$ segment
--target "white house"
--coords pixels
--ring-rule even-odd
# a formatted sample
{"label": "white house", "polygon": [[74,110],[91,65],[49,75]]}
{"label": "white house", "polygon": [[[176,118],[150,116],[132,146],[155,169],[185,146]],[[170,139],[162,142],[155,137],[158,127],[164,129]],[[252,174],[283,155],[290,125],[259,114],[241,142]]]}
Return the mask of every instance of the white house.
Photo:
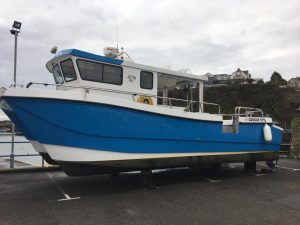
{"label": "white house", "polygon": [[292,78],[287,82],[287,86],[289,87],[300,88],[300,77],[295,77],[297,78]]}
{"label": "white house", "polygon": [[238,80],[249,79],[251,78],[251,75],[248,70],[242,71],[239,67],[235,72],[234,71],[230,77],[230,79]]}

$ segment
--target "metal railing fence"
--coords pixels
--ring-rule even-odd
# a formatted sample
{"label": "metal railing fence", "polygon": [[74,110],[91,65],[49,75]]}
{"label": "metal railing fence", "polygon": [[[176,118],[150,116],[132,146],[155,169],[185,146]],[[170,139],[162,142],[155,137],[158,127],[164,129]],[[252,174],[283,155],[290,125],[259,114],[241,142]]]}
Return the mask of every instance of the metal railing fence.
{"label": "metal railing fence", "polygon": [[10,154],[1,154],[1,151],[0,154],[0,158],[9,158],[9,168],[15,168],[15,158],[18,157],[33,157],[40,156],[41,158],[41,167],[43,167],[45,166],[45,162],[41,155],[37,153],[33,154],[32,153],[22,154],[15,154],[15,145],[18,144],[31,144],[30,141],[15,141],[13,137],[15,136],[14,132],[11,133],[12,139],[12,141],[0,141],[0,149],[3,150],[3,148],[2,146],[6,144],[11,144],[11,149]]}

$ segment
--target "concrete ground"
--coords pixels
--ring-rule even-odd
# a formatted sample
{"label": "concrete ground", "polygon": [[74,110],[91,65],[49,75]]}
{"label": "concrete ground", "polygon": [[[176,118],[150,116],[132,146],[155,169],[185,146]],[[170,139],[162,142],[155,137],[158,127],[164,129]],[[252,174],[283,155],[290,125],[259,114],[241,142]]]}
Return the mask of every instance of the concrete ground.
{"label": "concrete ground", "polygon": [[[68,177],[61,171],[44,172],[0,173],[0,225],[33,224],[78,224],[83,225],[94,224],[117,225],[136,224],[140,225],[165,224],[219,224],[268,224],[300,224],[300,160],[280,159],[279,168],[270,173],[245,173],[241,164],[231,164],[220,169],[204,168],[162,170],[154,173],[154,183],[159,188],[146,191],[140,181],[140,173],[130,173],[122,174],[117,178],[108,175],[85,177]],[[267,168],[262,163],[256,169]]]}

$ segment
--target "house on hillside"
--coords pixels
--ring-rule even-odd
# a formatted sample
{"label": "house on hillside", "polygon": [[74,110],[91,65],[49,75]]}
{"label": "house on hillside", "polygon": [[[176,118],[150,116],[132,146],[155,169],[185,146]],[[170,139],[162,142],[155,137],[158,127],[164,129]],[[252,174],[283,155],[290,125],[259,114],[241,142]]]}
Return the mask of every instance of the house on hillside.
{"label": "house on hillside", "polygon": [[242,71],[239,67],[235,72],[234,71],[230,77],[231,80],[242,80],[251,79],[251,75],[248,70],[246,70]]}
{"label": "house on hillside", "polygon": [[230,79],[230,75],[226,74],[216,74],[214,75],[217,79],[218,80],[229,80]]}
{"label": "house on hillside", "polygon": [[287,86],[289,87],[300,88],[300,77],[295,77],[297,78],[292,78],[287,82]]}
{"label": "house on hillside", "polygon": [[208,72],[209,73],[204,74],[205,78],[206,76],[208,80],[207,79],[208,83],[210,81],[216,80],[215,79],[214,75]]}
{"label": "house on hillside", "polygon": [[203,76],[205,76],[209,79],[208,80],[214,81],[212,80],[229,80],[231,75],[225,74],[215,74],[207,73]]}
{"label": "house on hillside", "polygon": [[263,83],[263,79],[261,78],[252,78],[251,75],[248,70],[241,70],[239,67],[238,69],[231,74],[232,75],[223,73],[221,74],[215,74],[207,73],[203,76],[206,76],[208,79],[208,81],[204,82],[204,83],[206,87],[211,86],[229,85],[236,84],[246,84],[253,83],[251,84]]}
{"label": "house on hillside", "polygon": [[207,73],[203,76],[206,76],[208,80],[205,83],[204,81],[205,86],[209,86],[224,85],[228,85],[230,78],[231,75],[225,74],[215,74]]}

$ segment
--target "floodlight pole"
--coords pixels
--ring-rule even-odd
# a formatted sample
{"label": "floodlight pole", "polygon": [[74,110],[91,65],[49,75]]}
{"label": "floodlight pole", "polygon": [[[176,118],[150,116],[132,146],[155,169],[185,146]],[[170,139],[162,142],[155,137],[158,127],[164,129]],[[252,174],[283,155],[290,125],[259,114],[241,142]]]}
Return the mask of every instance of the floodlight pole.
{"label": "floodlight pole", "polygon": [[[14,72],[13,83],[13,87],[16,87],[16,77],[17,61],[17,41],[18,33],[16,30],[14,34],[15,38],[14,53]],[[15,134],[15,126],[13,122],[12,125],[12,138],[10,159],[10,168],[14,168],[14,150]]]}
{"label": "floodlight pole", "polygon": [[[13,83],[13,87],[16,87],[16,79],[17,61],[17,38],[20,31],[21,25],[22,24],[18,22],[16,23],[19,23],[19,26],[15,26],[16,22],[16,20],[13,25],[12,30],[10,30],[11,34],[13,34],[15,37],[14,54],[14,72]],[[14,160],[15,156],[14,153],[15,147],[14,149],[15,135],[15,126],[13,122],[12,124],[12,139],[11,146],[10,163],[10,168],[14,168]]]}
{"label": "floodlight pole", "polygon": [[15,39],[14,54],[14,77],[13,81],[14,83],[14,87],[16,87],[16,77],[17,61],[17,42],[18,32],[15,32],[14,37],[15,35]]}

